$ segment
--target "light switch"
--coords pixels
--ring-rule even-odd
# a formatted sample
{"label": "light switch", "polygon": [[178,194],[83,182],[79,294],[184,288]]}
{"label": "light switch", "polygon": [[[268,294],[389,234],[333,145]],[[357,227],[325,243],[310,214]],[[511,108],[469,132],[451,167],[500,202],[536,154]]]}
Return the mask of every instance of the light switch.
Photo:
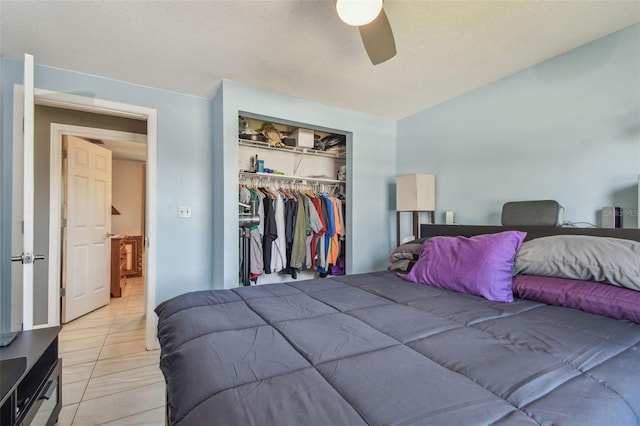
{"label": "light switch", "polygon": [[178,218],[191,218],[191,206],[178,206],[177,209],[177,214]]}

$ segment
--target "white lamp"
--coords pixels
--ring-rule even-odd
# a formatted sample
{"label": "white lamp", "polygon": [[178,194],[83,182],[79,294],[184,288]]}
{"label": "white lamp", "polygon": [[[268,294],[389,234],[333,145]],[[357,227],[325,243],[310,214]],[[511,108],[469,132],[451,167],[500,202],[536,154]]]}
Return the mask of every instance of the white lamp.
{"label": "white lamp", "polygon": [[419,237],[418,227],[419,223],[419,212],[430,212],[431,216],[431,222],[433,223],[435,208],[435,176],[430,174],[424,174],[417,173],[396,177],[396,216],[397,242],[400,246],[400,212],[413,212],[413,231],[415,236]]}
{"label": "white lamp", "polygon": [[360,26],[365,25],[371,22],[379,15],[382,8],[382,0],[337,0],[336,5],[336,9],[340,19],[349,25],[356,26]]}

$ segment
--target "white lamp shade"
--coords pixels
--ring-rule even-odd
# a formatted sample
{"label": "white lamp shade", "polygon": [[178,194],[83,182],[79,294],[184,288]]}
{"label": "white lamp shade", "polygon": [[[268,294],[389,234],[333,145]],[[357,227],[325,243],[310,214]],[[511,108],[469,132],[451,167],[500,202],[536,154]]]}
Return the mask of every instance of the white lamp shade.
{"label": "white lamp shade", "polygon": [[435,211],[435,176],[430,174],[421,174],[417,173],[396,177],[396,211]]}
{"label": "white lamp shade", "polygon": [[337,0],[336,5],[337,12],[341,20],[350,25],[355,26],[360,26],[365,25],[371,22],[379,15],[382,8],[382,0]]}

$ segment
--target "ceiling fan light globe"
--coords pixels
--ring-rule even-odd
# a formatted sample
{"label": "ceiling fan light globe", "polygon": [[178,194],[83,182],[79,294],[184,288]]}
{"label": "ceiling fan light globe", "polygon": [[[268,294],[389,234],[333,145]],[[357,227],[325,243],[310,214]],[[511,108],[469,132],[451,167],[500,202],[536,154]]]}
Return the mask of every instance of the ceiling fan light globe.
{"label": "ceiling fan light globe", "polygon": [[382,8],[383,0],[337,0],[336,5],[337,13],[342,21],[349,25],[356,26],[360,26],[365,25],[371,22],[379,15]]}

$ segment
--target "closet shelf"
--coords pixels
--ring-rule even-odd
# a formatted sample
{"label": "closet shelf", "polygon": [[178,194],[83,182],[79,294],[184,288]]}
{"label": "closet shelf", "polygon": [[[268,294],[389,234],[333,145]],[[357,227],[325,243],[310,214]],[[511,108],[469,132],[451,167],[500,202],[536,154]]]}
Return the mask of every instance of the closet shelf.
{"label": "closet shelf", "polygon": [[239,175],[240,178],[262,178],[271,179],[292,181],[299,182],[305,184],[308,182],[324,183],[333,184],[345,184],[347,181],[325,178],[305,177],[301,176],[297,176],[283,175],[271,173],[262,173],[244,172],[240,172]]}
{"label": "closet shelf", "polygon": [[342,153],[322,151],[309,148],[285,146],[283,147],[276,147],[270,146],[267,142],[247,140],[245,139],[239,139],[239,145],[241,146],[252,147],[276,151],[293,153],[298,154],[312,155],[337,159],[342,160],[346,160],[346,153],[342,152]]}

